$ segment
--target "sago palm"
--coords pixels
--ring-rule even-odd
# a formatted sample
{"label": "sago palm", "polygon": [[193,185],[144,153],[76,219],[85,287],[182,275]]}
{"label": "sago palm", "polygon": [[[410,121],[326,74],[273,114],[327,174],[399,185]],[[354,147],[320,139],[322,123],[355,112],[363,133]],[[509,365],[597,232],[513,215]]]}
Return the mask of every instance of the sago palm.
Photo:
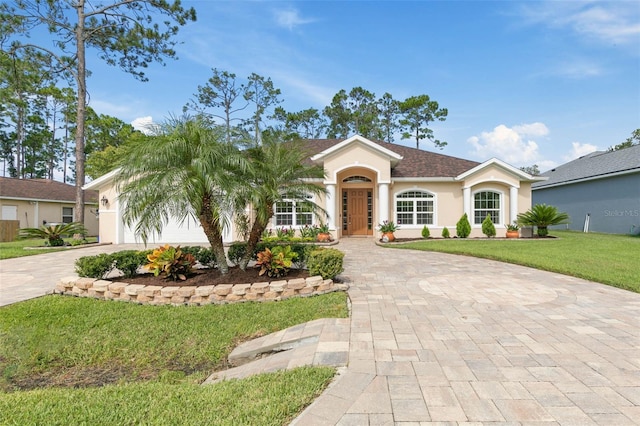
{"label": "sago palm", "polygon": [[543,204],[537,204],[524,213],[518,214],[517,219],[517,223],[522,226],[537,226],[537,233],[539,237],[546,237],[548,234],[548,226],[563,224],[568,223],[570,219],[567,213],[558,211],[558,209],[554,206]]}
{"label": "sago palm", "polygon": [[284,198],[296,201],[308,202],[316,213],[323,211],[318,205],[308,200],[307,196],[325,193],[325,189],[319,184],[324,176],[324,171],[322,167],[305,163],[309,156],[300,144],[291,142],[283,143],[276,140],[265,139],[261,146],[247,150],[246,154],[250,164],[244,176],[246,184],[241,187],[241,191],[236,198],[241,205],[249,205],[254,211],[254,220],[250,231],[245,254],[240,262],[240,269],[245,269],[263,232],[274,214],[274,204]]}
{"label": "sago palm", "polygon": [[38,228],[24,228],[19,231],[19,238],[23,239],[30,238],[38,238],[47,239],[49,246],[63,246],[64,244],[63,236],[71,236],[75,234],[82,234],[83,236],[87,234],[87,230],[81,223],[74,222],[70,223],[51,225],[46,224]]}
{"label": "sago palm", "polygon": [[136,223],[134,231],[145,243],[152,233],[161,234],[163,228],[172,218],[181,224],[190,219],[200,223],[209,242],[221,273],[228,273],[228,268],[223,243],[223,232],[233,214],[232,204],[227,194],[233,192],[237,174],[235,168],[242,169],[245,160],[234,146],[224,143],[224,130],[210,125],[200,118],[184,118],[170,120],[158,129],[155,136],[133,147],[116,179],[120,192],[119,198],[123,203],[123,219],[128,226]]}

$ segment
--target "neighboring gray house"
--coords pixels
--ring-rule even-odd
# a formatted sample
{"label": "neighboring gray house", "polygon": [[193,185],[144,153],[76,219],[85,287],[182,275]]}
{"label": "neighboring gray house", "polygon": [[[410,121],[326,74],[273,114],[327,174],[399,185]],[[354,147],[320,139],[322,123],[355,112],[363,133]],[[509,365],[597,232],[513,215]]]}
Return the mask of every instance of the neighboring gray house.
{"label": "neighboring gray house", "polygon": [[555,206],[561,211],[567,212],[571,219],[569,229],[582,231],[589,216],[588,231],[621,234],[640,234],[640,144],[620,150],[608,152],[599,151],[584,156],[541,174],[550,179],[532,184],[532,204],[546,204]]}

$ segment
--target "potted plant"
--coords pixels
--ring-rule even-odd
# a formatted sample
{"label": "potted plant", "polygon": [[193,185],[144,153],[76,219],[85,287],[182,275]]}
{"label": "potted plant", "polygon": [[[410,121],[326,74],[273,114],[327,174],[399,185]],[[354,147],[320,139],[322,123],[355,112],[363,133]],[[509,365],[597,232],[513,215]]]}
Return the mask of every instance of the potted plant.
{"label": "potted plant", "polygon": [[378,228],[382,234],[382,242],[390,242],[395,240],[394,232],[400,227],[392,221],[385,220],[383,223],[378,225]]}
{"label": "potted plant", "polygon": [[324,223],[326,224],[321,224],[317,229],[317,234],[316,238],[318,242],[330,242],[332,238],[331,239],[331,235],[329,231],[329,227],[328,223]]}
{"label": "potted plant", "polygon": [[514,220],[513,224],[509,224],[507,225],[506,238],[519,238],[519,227],[515,221]]}

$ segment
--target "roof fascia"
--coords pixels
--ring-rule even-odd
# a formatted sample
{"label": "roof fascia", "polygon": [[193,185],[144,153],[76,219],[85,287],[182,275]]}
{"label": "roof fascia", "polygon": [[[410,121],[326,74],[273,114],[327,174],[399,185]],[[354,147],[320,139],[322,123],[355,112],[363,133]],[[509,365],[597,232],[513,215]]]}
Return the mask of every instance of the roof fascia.
{"label": "roof fascia", "polygon": [[106,184],[111,182],[113,180],[120,170],[120,168],[117,168],[106,174],[101,176],[98,178],[86,184],[82,188],[83,190],[96,189]]}
{"label": "roof fascia", "polygon": [[392,182],[457,182],[456,178],[452,177],[400,177],[396,178],[392,178]]}
{"label": "roof fascia", "polygon": [[[39,202],[57,203],[74,204],[76,200],[70,200],[48,199],[33,198],[25,197],[1,196],[0,195],[0,199],[20,201]],[[99,203],[96,201],[85,201],[85,204],[97,205]]]}
{"label": "roof fascia", "polygon": [[585,182],[613,177],[630,174],[640,173],[640,168],[635,168],[617,172],[605,174],[570,180],[533,187],[532,186],[532,190],[536,190],[549,188],[568,185],[578,183]]}

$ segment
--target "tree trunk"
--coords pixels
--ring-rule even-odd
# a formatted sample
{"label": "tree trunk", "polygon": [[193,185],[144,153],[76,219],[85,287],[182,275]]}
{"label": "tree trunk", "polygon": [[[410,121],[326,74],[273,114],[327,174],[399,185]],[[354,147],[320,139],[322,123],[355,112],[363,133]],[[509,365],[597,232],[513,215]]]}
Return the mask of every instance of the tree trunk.
{"label": "tree trunk", "polygon": [[[15,165],[16,175],[17,178],[23,178],[22,173],[23,153],[24,131],[24,111],[20,105],[17,116],[16,131],[16,161]],[[20,103],[22,101],[20,98]]]}
{"label": "tree trunk", "polygon": [[209,242],[218,267],[222,275],[228,274],[229,268],[224,250],[223,238],[219,220],[215,219],[210,207],[208,196],[203,203],[203,208],[199,216],[201,225]]}
{"label": "tree trunk", "polygon": [[75,150],[76,164],[75,183],[76,195],[74,217],[74,221],[80,223],[84,224],[84,193],[82,188],[85,182],[85,122],[86,100],[86,68],[85,45],[85,33],[84,24],[85,22],[84,9],[85,0],[78,0],[76,6],[77,10],[78,20],[76,31],[77,61],[77,73],[76,77],[78,102],[77,109],[75,142],[76,144]]}
{"label": "tree trunk", "polygon": [[266,226],[259,223],[257,217],[252,226],[247,244],[245,253],[241,259],[239,266],[241,270],[246,271],[249,262],[253,256],[254,251],[257,244]]}
{"label": "tree trunk", "polygon": [[[248,263],[252,257],[256,246],[259,241],[262,234],[266,228],[267,222],[261,222],[257,216],[254,221],[252,226],[247,244],[246,250],[244,255],[240,261],[240,269],[245,271],[248,265]],[[274,204],[270,203],[268,209],[266,217],[273,217],[273,205]]]}

